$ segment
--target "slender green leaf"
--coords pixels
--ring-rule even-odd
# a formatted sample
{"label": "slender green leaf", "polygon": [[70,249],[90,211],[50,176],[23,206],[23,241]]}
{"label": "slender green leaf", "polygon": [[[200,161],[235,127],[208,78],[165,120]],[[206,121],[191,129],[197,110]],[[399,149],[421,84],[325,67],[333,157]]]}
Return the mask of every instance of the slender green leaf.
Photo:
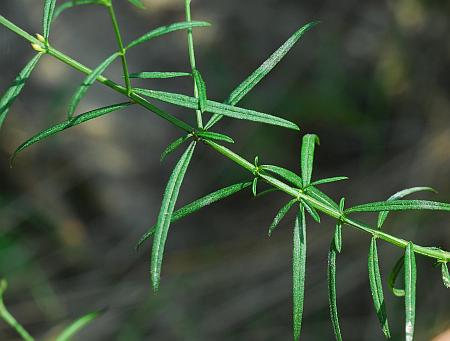
{"label": "slender green leaf", "polygon": [[55,6],[56,0],[45,0],[44,5],[43,18],[42,22],[43,30],[43,35],[46,41],[48,40],[50,29],[51,24],[55,8]]}
{"label": "slender green leaf", "polygon": [[54,13],[53,17],[53,21],[57,19],[65,10],[72,8],[76,6],[85,5],[103,5],[105,4],[104,0],[69,0],[71,1],[67,1],[56,7]]}
{"label": "slender green leaf", "polygon": [[271,236],[273,232],[284,217],[290,209],[297,201],[297,199],[293,199],[283,206],[278,212],[274,218],[269,228],[268,233],[269,237]]}
{"label": "slender green leaf", "polygon": [[309,186],[305,191],[305,193],[313,198],[322,202],[322,203],[332,207],[338,211],[339,207],[337,203],[328,196],[321,191],[315,187],[311,186]]}
{"label": "slender green leaf", "polygon": [[164,194],[160,211],[157,222],[153,244],[151,262],[151,278],[153,288],[156,292],[159,288],[160,276],[165,245],[174,209],[182,183],[193,154],[196,144],[195,140],[189,146],[176,165],[173,172],[170,177]]}
{"label": "slender green leaf", "polygon": [[[249,182],[242,182],[220,189],[194,201],[191,203],[179,209],[174,212],[171,218],[171,223],[181,219],[203,208],[228,197],[248,187],[253,183]],[[156,225],[153,225],[141,238],[137,244],[136,248],[138,248],[148,239],[153,236],[156,230]]]}
{"label": "slender green leaf", "polygon": [[261,197],[267,194],[268,194],[279,191],[279,189],[275,188],[269,188],[269,189],[262,191],[258,193],[257,193],[256,197]]}
{"label": "slender green leaf", "polygon": [[191,76],[191,74],[186,72],[141,72],[139,73],[132,73],[128,76],[131,78],[148,79],[164,79],[180,77],[186,77]]}
{"label": "slender green leaf", "polygon": [[230,137],[226,135],[214,132],[204,131],[199,131],[196,133],[198,137],[200,137],[204,139],[214,140],[227,142],[230,143],[234,143],[235,141]]}
{"label": "slender green leaf", "polygon": [[339,205],[339,209],[342,213],[344,211],[345,207],[345,199],[344,197],[340,199]]}
{"label": "slender green leaf", "polygon": [[[389,197],[387,201],[391,201],[404,198],[407,195],[422,191],[429,191],[436,192],[433,188],[427,187],[413,187],[415,188],[411,188],[400,191]],[[379,213],[378,222],[377,221],[377,226],[380,230],[384,223],[389,213],[389,211],[384,211]]]}
{"label": "slender green leaf", "polygon": [[40,53],[32,58],[22,70],[11,85],[4,95],[0,100],[0,130],[7,116],[10,107],[18,96],[23,88],[31,73],[36,66],[42,54]]}
{"label": "slender green leaf", "polygon": [[405,296],[405,290],[403,289],[399,289],[395,287],[395,283],[400,272],[404,267],[404,256],[402,256],[396,263],[393,268],[388,278],[388,285],[393,294],[398,297],[402,297]]}
{"label": "slender green leaf", "polygon": [[67,327],[56,337],[55,341],[70,341],[74,335],[84,328],[94,320],[100,316],[102,312],[98,311],[96,312],[92,312],[83,316],[75,321]]}
{"label": "slender green leaf", "polygon": [[372,212],[393,211],[416,210],[431,210],[450,211],[450,204],[446,203],[437,202],[422,200],[391,200],[393,201],[374,202],[361,205],[355,206],[346,210],[345,213],[364,212]]}
{"label": "slender green leaf", "polygon": [[298,341],[300,337],[304,304],[304,287],[305,289],[307,247],[306,240],[306,222],[304,209],[301,204],[295,220],[293,242],[293,321],[293,332],[294,340]]}
{"label": "slender green leaf", "polygon": [[291,171],[281,167],[272,165],[263,165],[260,167],[262,171],[263,170],[268,171],[279,176],[285,180],[289,181],[290,183],[299,188],[302,188],[302,180],[300,176]]}
{"label": "slender green leaf", "polygon": [[326,178],[315,181],[310,183],[309,186],[314,186],[331,183],[334,182],[345,180],[348,180],[349,178],[344,176],[340,176],[338,177]]}
{"label": "slender green leaf", "polygon": [[369,280],[373,302],[376,313],[384,334],[387,339],[391,337],[387,315],[383,291],[378,255],[376,239],[377,238],[373,237],[370,245],[368,257],[368,268]]}
{"label": "slender green leaf", "polygon": [[191,135],[185,135],[187,136],[183,136],[177,139],[168,145],[161,155],[160,158],[160,162],[163,162],[168,155],[169,155],[173,152],[179,147],[186,141],[189,139]]}
{"label": "slender green leaf", "polygon": [[413,248],[413,244],[410,242],[406,248],[405,253],[404,263],[405,293],[405,325],[406,341],[412,341],[414,336],[415,314],[416,288],[416,265],[415,256]]}
{"label": "slender green leaf", "polygon": [[[241,108],[219,103],[211,100],[207,100],[205,111],[212,113],[219,113],[223,115],[237,119],[247,120],[251,121],[279,126],[295,130],[299,130],[298,126],[291,122],[281,118],[267,114],[251,110]],[[183,107],[196,110],[198,107],[198,101],[196,98],[184,95],[160,91],[136,88],[133,92],[155,99]]]}
{"label": "slender green leaf", "polygon": [[141,9],[145,9],[145,7],[141,0],[128,0],[130,3],[137,7]]}
{"label": "slender green leaf", "polygon": [[258,196],[257,195],[257,189],[258,177],[255,177],[252,182],[252,192],[254,197]]}
{"label": "slender green leaf", "polygon": [[[225,102],[227,104],[234,106],[256,86],[286,55],[295,44],[303,35],[306,32],[319,22],[312,22],[305,25],[298,30],[278,49],[257,69],[237,87],[233,91]],[[222,119],[223,116],[215,113],[205,127],[207,129],[211,128],[215,124]]]}
{"label": "slender green leaf", "polygon": [[304,207],[306,210],[317,223],[320,223],[321,220],[319,215],[315,208],[314,208],[305,201],[306,200],[301,199],[301,202]]}
{"label": "slender green leaf", "polygon": [[202,113],[206,110],[207,104],[207,98],[206,85],[203,78],[200,73],[197,69],[193,69],[193,74],[194,80],[198,90],[199,98],[199,108],[198,108]]}
{"label": "slender green leaf", "polygon": [[335,228],[334,239],[333,239],[335,244],[334,246],[336,251],[339,253],[341,253],[342,249],[342,223],[340,222],[338,222]]}
{"label": "slender green leaf", "polygon": [[448,268],[447,263],[441,263],[441,265],[442,279],[445,286],[445,287],[450,288],[450,276]]}
{"label": "slender green leaf", "polygon": [[315,147],[315,143],[320,144],[318,136],[314,134],[307,134],[303,136],[301,151],[301,170],[303,182],[304,187],[310,185],[313,168],[314,153]]}
{"label": "slender green leaf", "polygon": [[17,154],[33,144],[58,133],[62,131],[90,120],[110,113],[127,107],[133,103],[126,102],[93,110],[77,116],[71,119],[55,125],[37,134],[19,146],[14,153],[11,158],[11,162],[13,162],[17,155]]}
{"label": "slender green leaf", "polygon": [[294,188],[275,178],[264,174],[260,174],[260,178],[267,182],[273,186],[293,196],[295,195],[297,197],[299,193],[298,189]]}
{"label": "slender green leaf", "polygon": [[338,313],[337,306],[336,283],[336,261],[337,251],[335,247],[335,241],[333,240],[330,247],[328,257],[328,290],[329,302],[330,314],[333,330],[337,341],[342,341],[341,331],[340,329]]}
{"label": "slender green leaf", "polygon": [[181,22],[168,25],[159,27],[147,33],[133,41],[125,48],[127,50],[138,45],[160,36],[179,30],[183,30],[196,27],[207,27],[211,25],[207,22],[199,21],[192,21],[190,22]]}
{"label": "slender green leaf", "polygon": [[71,119],[79,103],[88,90],[96,80],[106,69],[120,54],[117,51],[105,60],[94,70],[87,76],[83,82],[79,87],[72,98],[69,106],[67,115],[69,119]]}

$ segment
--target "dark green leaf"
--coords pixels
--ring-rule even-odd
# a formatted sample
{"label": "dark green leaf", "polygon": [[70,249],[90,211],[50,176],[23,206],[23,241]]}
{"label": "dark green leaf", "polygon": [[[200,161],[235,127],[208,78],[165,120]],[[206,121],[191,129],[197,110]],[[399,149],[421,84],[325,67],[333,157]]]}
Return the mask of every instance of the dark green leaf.
{"label": "dark green leaf", "polygon": [[313,169],[313,165],[315,145],[320,143],[317,135],[313,134],[307,134],[303,136],[301,151],[301,170],[303,182],[303,186],[308,186],[310,183]]}
{"label": "dark green leaf", "polygon": [[415,256],[413,248],[413,244],[410,242],[407,246],[405,252],[404,264],[405,292],[405,325],[406,341],[412,341],[414,336],[415,314],[416,288],[416,265]]}
{"label": "dark green leaf", "polygon": [[300,176],[291,171],[281,167],[272,165],[263,165],[259,168],[262,170],[268,171],[279,176],[283,179],[288,181],[295,186],[299,188],[302,188],[302,180]]}
{"label": "dark green leaf", "polygon": [[151,278],[153,288],[156,292],[159,288],[160,276],[165,245],[174,209],[182,183],[193,154],[197,142],[192,142],[189,146],[178,162],[173,171],[168,182],[163,198],[161,207],[157,222],[153,244],[151,262]]}
{"label": "dark green leaf", "polygon": [[[212,113],[219,113],[225,116],[231,117],[236,119],[240,119],[274,125],[296,130],[299,130],[298,126],[291,122],[281,118],[267,114],[251,110],[241,108],[219,103],[214,101],[207,100],[205,111]],[[152,98],[179,106],[195,110],[198,109],[198,101],[196,98],[184,95],[166,92],[135,88],[133,92]]]}
{"label": "dark green leaf", "polygon": [[17,155],[17,154],[33,144],[67,129],[80,124],[87,121],[110,113],[124,108],[132,104],[131,102],[126,102],[93,110],[77,116],[71,119],[55,125],[37,134],[19,146],[14,153],[10,161],[13,162]]}
{"label": "dark green leaf", "polygon": [[304,302],[304,292],[306,273],[306,259],[307,255],[306,253],[307,249],[306,238],[306,227],[305,212],[301,204],[295,220],[293,242],[293,333],[295,341],[299,340],[301,331]]}
{"label": "dark green leaf", "polygon": [[321,220],[319,215],[317,211],[310,205],[305,201],[306,200],[301,199],[301,202],[304,207],[306,210],[317,223],[320,223]]}
{"label": "dark green leaf", "polygon": [[[207,206],[224,199],[248,187],[253,183],[250,182],[242,182],[244,183],[239,183],[220,189],[205,196],[175,211],[172,216],[171,221],[172,223],[189,215]],[[154,234],[156,229],[156,225],[151,227],[147,233],[143,235],[137,245],[137,249],[139,247],[148,239]]]}
{"label": "dark green leaf", "polygon": [[73,7],[83,5],[104,5],[104,0],[69,0],[71,1],[67,1],[56,7],[53,17],[52,21],[56,20],[56,18],[60,16],[62,12]]}
{"label": "dark green leaf", "polygon": [[343,176],[339,176],[341,177],[337,177],[327,178],[315,181],[310,183],[309,186],[316,186],[318,185],[330,183],[344,180],[348,180],[350,178]]}
{"label": "dark green leaf", "polygon": [[106,69],[120,54],[116,52],[105,60],[94,70],[88,75],[80,86],[75,93],[71,100],[68,110],[68,118],[71,119],[79,103],[90,87],[96,80]]}
{"label": "dark green leaf", "polygon": [[145,7],[143,3],[142,4],[141,0],[128,0],[130,3],[137,7],[141,9],[145,9]]}
{"label": "dark green leaf", "polygon": [[447,263],[441,263],[442,280],[443,280],[444,285],[448,288],[450,288],[450,276],[449,271],[447,265]]}
{"label": "dark green leaf", "polygon": [[102,313],[98,311],[96,312],[92,312],[83,316],[71,324],[67,327],[56,337],[55,341],[68,341],[72,340],[72,337],[82,329],[84,328],[95,319],[99,317]]}
{"label": "dark green leaf", "polygon": [[342,249],[342,223],[338,222],[336,225],[334,236],[333,241],[334,239],[334,244],[335,250],[339,253],[341,253]]}
{"label": "dark green leaf", "polygon": [[200,73],[197,69],[193,69],[193,75],[196,86],[198,91],[199,101],[199,108],[198,108],[201,112],[202,113],[206,110],[207,104],[207,100],[206,85]]}
{"label": "dark green leaf", "polygon": [[0,130],[7,116],[10,107],[18,96],[23,88],[31,73],[37,64],[42,55],[43,54],[39,53],[30,60],[27,64],[22,70],[11,85],[4,95],[0,100]]}
{"label": "dark green leaf", "polygon": [[399,273],[403,269],[404,265],[404,256],[402,256],[396,263],[393,268],[388,278],[388,285],[394,295],[398,297],[402,297],[405,296],[405,291],[406,290],[402,289],[395,288],[395,283]]}
{"label": "dark green leaf", "polygon": [[131,78],[148,79],[164,79],[180,77],[184,77],[191,76],[191,74],[190,73],[182,72],[142,72],[138,73],[132,73],[128,76]]}
{"label": "dark green leaf", "polygon": [[391,338],[385,303],[382,284],[377,248],[376,238],[374,236],[371,241],[368,257],[368,268],[369,280],[374,307],[383,332],[386,338]]}
{"label": "dark green leaf", "polygon": [[[256,70],[245,80],[237,87],[233,91],[225,102],[227,104],[234,106],[258,84],[286,55],[295,44],[301,38],[303,34],[319,22],[312,22],[305,25],[298,30],[277,50]],[[223,116],[219,114],[215,114],[210,120],[205,127],[207,129],[211,128],[215,124],[220,121]]]}
{"label": "dark green leaf", "polygon": [[195,21],[190,22],[181,22],[168,25],[159,27],[147,33],[133,41],[125,48],[127,50],[138,45],[148,41],[152,39],[178,30],[183,30],[196,27],[207,27],[211,25],[207,22]]}
{"label": "dark green leaf", "polygon": [[234,143],[234,140],[230,137],[226,135],[218,133],[206,131],[199,131],[196,133],[198,137],[200,137],[204,139],[214,140],[227,142],[230,143]]}
{"label": "dark green leaf", "polygon": [[276,228],[281,221],[290,209],[297,201],[297,199],[293,199],[286,204],[279,210],[277,214],[274,218],[269,228],[268,233],[269,237],[270,237],[272,233]]}
{"label": "dark green leaf", "polygon": [[168,145],[161,155],[160,158],[160,162],[163,162],[165,158],[173,152],[179,147],[186,141],[190,138],[191,135],[185,135],[187,136],[183,136],[177,139]]}
{"label": "dark green leaf", "polygon": [[42,22],[43,30],[43,35],[46,41],[48,40],[50,28],[52,20],[55,7],[56,0],[45,0],[44,5],[43,18]]}
{"label": "dark green leaf", "polygon": [[340,330],[338,313],[337,306],[336,283],[336,261],[337,251],[335,247],[335,243],[333,239],[330,247],[328,257],[328,287],[330,315],[333,329],[335,337],[337,341],[342,341],[341,330]]}
{"label": "dark green leaf", "polygon": [[306,194],[319,201],[327,205],[332,207],[337,210],[339,210],[339,207],[337,203],[331,199],[331,198],[315,187],[311,186],[310,186],[305,190]]}
{"label": "dark green leaf", "polygon": [[416,210],[431,210],[450,211],[450,204],[446,203],[437,202],[422,200],[391,200],[393,201],[376,202],[360,205],[347,209],[344,213],[363,212],[372,212],[393,211]]}
{"label": "dark green leaf", "polygon": [[255,177],[252,182],[252,190],[253,196],[255,196],[256,198],[257,194],[257,187],[258,179],[259,178]]}
{"label": "dark green leaf", "polygon": [[[401,199],[406,196],[410,194],[422,191],[429,191],[436,192],[433,188],[427,187],[413,187],[415,188],[411,188],[400,191],[389,197],[387,201],[391,201],[399,199]],[[388,215],[389,211],[384,211],[379,213],[378,222],[377,221],[377,226],[380,230]]]}

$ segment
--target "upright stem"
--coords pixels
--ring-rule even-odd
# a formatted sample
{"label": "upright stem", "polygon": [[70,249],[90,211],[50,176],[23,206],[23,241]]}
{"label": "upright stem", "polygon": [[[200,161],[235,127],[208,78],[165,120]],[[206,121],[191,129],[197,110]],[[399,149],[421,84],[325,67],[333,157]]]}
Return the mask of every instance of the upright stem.
{"label": "upright stem", "polygon": [[123,70],[126,86],[128,96],[130,96],[132,91],[131,83],[129,75],[128,67],[126,57],[126,50],[124,47],[120,31],[115,13],[113,5],[112,0],[107,4],[108,9],[112,22],[121,57]]}
{"label": "upright stem", "polygon": [[[189,58],[192,71],[196,70],[196,63],[194,46],[193,37],[193,31],[190,27],[187,31],[188,49]],[[190,8],[191,0],[186,0],[185,5],[186,18],[186,22],[191,22],[191,10]],[[197,109],[196,112],[197,124],[198,128],[203,128],[203,123],[201,110]],[[194,97],[198,99],[199,97],[199,93],[197,85],[194,79]]]}

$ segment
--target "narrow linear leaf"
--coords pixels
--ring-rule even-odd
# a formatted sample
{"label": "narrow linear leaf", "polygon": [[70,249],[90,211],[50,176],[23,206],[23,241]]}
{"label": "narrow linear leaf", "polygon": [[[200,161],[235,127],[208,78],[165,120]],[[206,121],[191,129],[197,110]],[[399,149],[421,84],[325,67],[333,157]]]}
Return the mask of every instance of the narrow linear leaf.
{"label": "narrow linear leaf", "polygon": [[206,139],[213,140],[222,141],[230,143],[235,143],[235,141],[230,137],[226,135],[214,132],[204,131],[200,131],[196,133],[198,137],[200,137]]}
{"label": "narrow linear leaf", "polygon": [[174,209],[182,183],[193,154],[196,144],[195,140],[189,146],[176,165],[171,175],[164,193],[161,207],[156,226],[155,234],[153,242],[151,261],[151,279],[153,288],[156,292],[159,288],[160,276],[165,245]]}
{"label": "narrow linear leaf", "polygon": [[120,54],[117,51],[105,60],[94,70],[87,76],[83,82],[79,87],[72,98],[69,106],[67,115],[69,119],[71,119],[79,103],[88,90],[96,80],[106,69]]}
{"label": "narrow linear leaf", "polygon": [[304,207],[306,210],[317,223],[320,223],[321,220],[319,215],[317,211],[312,206],[308,204],[305,200],[301,199],[301,202]]}
{"label": "narrow linear leaf", "polygon": [[168,25],[159,27],[147,33],[133,41],[125,48],[127,50],[138,45],[160,36],[179,30],[183,30],[196,27],[207,27],[211,25],[207,22],[199,21],[191,21],[189,22],[181,22]]}
{"label": "narrow linear leaf", "polygon": [[406,248],[405,253],[404,264],[405,286],[405,327],[406,341],[412,341],[414,336],[415,314],[416,290],[416,265],[415,256],[413,248],[413,244],[410,242]]}
{"label": "narrow linear leaf", "polygon": [[131,78],[148,79],[166,79],[180,77],[187,77],[191,76],[191,74],[186,72],[141,72],[139,73],[132,73],[128,76]]}
{"label": "narrow linear leaf", "polygon": [[313,168],[314,153],[315,147],[315,143],[320,144],[318,136],[314,134],[307,134],[303,136],[301,150],[301,172],[304,186],[310,185]]}
{"label": "narrow linear leaf", "polygon": [[18,96],[24,87],[26,82],[29,78],[31,73],[36,66],[42,54],[39,53],[32,58],[22,70],[11,85],[4,95],[0,100],[0,130],[7,116],[10,107]]}
{"label": "narrow linear leaf", "polygon": [[56,0],[45,0],[44,4],[43,17],[42,23],[43,29],[43,35],[46,41],[48,40],[50,29],[51,24],[55,8],[55,6]]}
{"label": "narrow linear leaf", "polygon": [[206,110],[207,104],[207,98],[206,85],[200,72],[196,69],[193,70],[193,75],[195,83],[197,87],[199,98],[199,109],[202,113]]}
{"label": "narrow linear leaf", "polygon": [[258,179],[259,178],[255,177],[252,182],[252,193],[255,198],[257,195],[257,187]]}
{"label": "narrow linear leaf", "polygon": [[42,140],[58,133],[62,131],[90,120],[110,113],[116,111],[123,109],[133,104],[129,102],[125,102],[93,110],[77,116],[71,119],[55,125],[37,134],[19,146],[13,154],[11,160],[12,164],[18,153],[22,151],[32,145]]}
{"label": "narrow linear leaf", "polygon": [[315,187],[311,186],[309,186],[305,191],[306,194],[319,201],[326,205],[330,206],[339,211],[339,207],[337,203],[332,199],[324,193]]}
{"label": "narrow linear leaf", "polygon": [[341,253],[342,249],[342,223],[338,222],[336,225],[335,229],[334,238],[333,238],[335,250],[339,253]]}
{"label": "narrow linear leaf", "polygon": [[337,306],[336,281],[336,261],[337,251],[335,248],[335,243],[333,239],[330,247],[328,257],[328,291],[329,301],[330,315],[333,329],[335,337],[337,341],[342,341],[341,331],[340,329],[338,313]]}
{"label": "narrow linear leaf", "polygon": [[[253,183],[249,182],[242,182],[220,189],[194,201],[191,203],[179,209],[174,212],[171,219],[171,223],[181,219],[203,208],[237,193],[242,190],[249,187]],[[148,232],[144,234],[136,245],[136,250],[149,238],[154,235],[156,228],[156,224],[150,228]]]}
{"label": "narrow linear leaf", "polygon": [[387,339],[391,337],[387,315],[383,291],[381,276],[379,265],[378,253],[377,248],[376,238],[374,237],[371,241],[368,257],[368,268],[369,280],[373,302],[376,313],[384,334]]}
{"label": "narrow linear leaf", "polygon": [[[273,69],[287,54],[303,35],[306,32],[314,26],[318,24],[318,22],[312,22],[305,25],[299,29],[279,48],[257,69],[246,79],[234,89],[228,98],[224,103],[234,106],[256,86],[266,75],[270,73]],[[208,129],[221,120],[223,116],[219,114],[214,114],[209,121],[204,128]]]}
{"label": "narrow linear leaf", "polygon": [[450,276],[448,268],[447,263],[441,263],[441,267],[442,279],[445,286],[445,287],[450,288]]}
{"label": "narrow linear leaf", "polygon": [[177,139],[168,145],[161,155],[160,158],[160,162],[163,162],[167,156],[171,154],[173,152],[179,147],[186,141],[190,138],[190,135],[185,135],[187,136],[183,136]]}
{"label": "narrow linear leaf", "polygon": [[371,212],[394,211],[417,210],[429,210],[450,211],[450,204],[438,202],[422,200],[391,200],[393,201],[374,202],[355,206],[346,210],[345,213],[362,212]]}
{"label": "narrow linear leaf", "polygon": [[404,297],[405,295],[405,290],[396,288],[395,285],[398,275],[400,272],[404,267],[404,256],[402,256],[396,263],[393,268],[388,278],[388,285],[394,295],[398,297]]}
{"label": "narrow linear leaf", "polygon": [[264,165],[260,166],[261,171],[262,170],[267,171],[279,176],[283,179],[288,181],[292,184],[298,188],[302,188],[302,180],[300,176],[291,171],[281,167],[272,165]]}
{"label": "narrow linear leaf", "polygon": [[[251,110],[241,108],[219,103],[211,100],[207,100],[205,111],[212,113],[219,113],[223,115],[237,119],[247,120],[262,123],[283,127],[295,130],[299,130],[299,128],[296,124],[281,118],[271,115]],[[178,94],[160,91],[136,88],[133,92],[155,99],[172,104],[183,107],[196,110],[198,107],[198,100],[194,97]]]}
{"label": "narrow linear leaf", "polygon": [[[387,201],[391,201],[404,198],[405,196],[418,192],[423,191],[427,191],[436,192],[433,188],[429,187],[415,187],[411,188],[400,191],[389,197]],[[377,221],[377,226],[380,230],[384,223],[389,213],[389,211],[384,211],[379,213],[378,222]]]}
{"label": "narrow linear leaf", "polygon": [[56,7],[54,13],[53,17],[53,21],[57,19],[65,10],[78,6],[83,5],[104,5],[104,1],[102,0],[70,0],[72,1],[67,1]]}
{"label": "narrow linear leaf", "polygon": [[283,206],[278,212],[274,218],[269,228],[268,232],[268,236],[270,237],[276,228],[287,213],[290,209],[297,201],[297,199],[293,199]]}
{"label": "narrow linear leaf", "polygon": [[305,289],[307,247],[306,240],[307,242],[306,233],[306,222],[304,209],[301,204],[295,220],[293,240],[293,264],[292,262],[293,270],[293,332],[294,340],[298,341],[300,337],[301,331],[303,313],[304,303],[304,287]]}
{"label": "narrow linear leaf", "polygon": [[70,341],[74,335],[84,328],[94,320],[99,317],[102,313],[101,311],[96,311],[98,312],[92,312],[83,316],[75,321],[63,330],[60,335],[56,337],[55,341]]}
{"label": "narrow linear leaf", "polygon": [[261,197],[267,194],[268,194],[279,191],[279,189],[275,188],[271,188],[266,190],[265,190],[258,193],[257,193],[256,197]]}
{"label": "narrow linear leaf", "polygon": [[344,211],[345,207],[345,197],[343,197],[340,200],[339,205],[339,209],[342,213]]}
{"label": "narrow linear leaf", "polygon": [[315,186],[319,185],[326,184],[339,181],[347,180],[350,178],[343,176],[338,176],[340,177],[323,178],[325,179],[318,180],[310,183],[309,186]]}
{"label": "narrow linear leaf", "polygon": [[141,9],[145,9],[145,7],[141,0],[128,0],[130,3],[137,7]]}
{"label": "narrow linear leaf", "polygon": [[260,178],[267,182],[273,186],[285,192],[297,197],[299,193],[298,189],[294,188],[275,178],[264,174],[260,174]]}

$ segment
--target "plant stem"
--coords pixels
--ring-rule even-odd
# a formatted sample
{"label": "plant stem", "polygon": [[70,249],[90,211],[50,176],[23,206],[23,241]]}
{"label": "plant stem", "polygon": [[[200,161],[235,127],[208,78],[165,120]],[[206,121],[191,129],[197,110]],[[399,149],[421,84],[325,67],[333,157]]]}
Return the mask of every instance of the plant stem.
{"label": "plant stem", "polygon": [[[397,247],[406,248],[408,241],[393,236],[389,234],[373,228],[363,223],[347,218],[339,211],[306,194],[301,190],[293,188],[287,184],[279,180],[273,178],[260,175],[261,179],[270,185],[282,191],[295,198],[304,200],[320,211],[336,219],[340,220],[346,225],[361,230]],[[195,129],[186,123],[158,108],[140,96],[133,93],[128,93],[127,89],[103,76],[98,76],[97,81],[126,96],[136,103],[153,112],[162,118],[188,133],[192,133]],[[202,141],[210,147],[251,173],[255,174],[259,171],[255,166],[244,158],[233,152],[227,148],[208,140]],[[82,73],[89,74],[92,70],[50,46],[47,46],[47,53],[52,56]],[[434,248],[425,247],[414,244],[413,248],[414,252],[437,260],[443,262],[450,262],[450,252]],[[9,29],[32,43],[41,43],[31,36],[10,22],[2,16],[0,16],[0,23]]]}
{"label": "plant stem", "polygon": [[[189,58],[192,71],[196,70],[196,63],[194,46],[193,37],[193,32],[192,28],[187,29],[188,50]],[[191,22],[191,11],[190,6],[191,0],[185,0],[185,10],[186,22]],[[198,128],[203,128],[203,123],[201,110],[197,109],[196,112],[197,124]],[[194,97],[199,100],[199,93],[197,84],[194,79]]]}
{"label": "plant stem", "polygon": [[9,312],[4,304],[3,299],[3,295],[4,293],[7,288],[7,284],[6,280],[2,279],[0,282],[0,317],[12,328],[20,335],[23,340],[28,341],[33,341],[35,340],[17,321]]}
{"label": "plant stem", "polygon": [[129,75],[128,66],[126,58],[126,50],[124,47],[119,27],[117,20],[112,2],[113,1],[110,1],[107,6],[112,22],[121,57],[123,70],[126,86],[127,91],[127,95],[130,96],[132,91],[131,83]]}

